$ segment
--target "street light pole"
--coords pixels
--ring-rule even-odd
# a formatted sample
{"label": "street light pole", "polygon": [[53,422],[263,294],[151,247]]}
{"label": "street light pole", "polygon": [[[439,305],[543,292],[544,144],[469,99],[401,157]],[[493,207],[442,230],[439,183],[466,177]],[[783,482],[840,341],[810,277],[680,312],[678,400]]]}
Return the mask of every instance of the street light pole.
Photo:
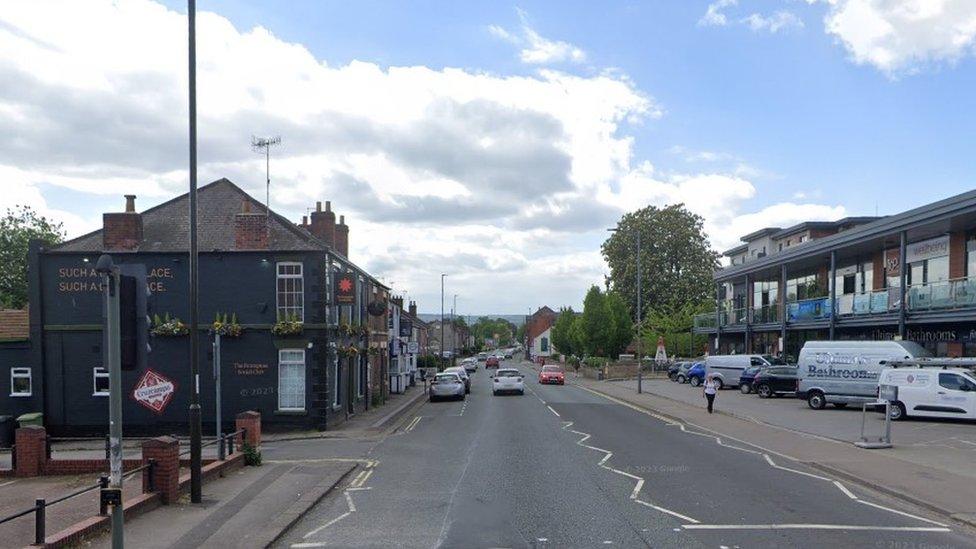
{"label": "street light pole", "polygon": [[114,491],[118,497],[112,508],[111,515],[111,541],[113,549],[121,549],[124,545],[124,516],[121,496],[123,479],[122,474],[122,399],[121,376],[120,337],[120,273],[109,255],[102,255],[97,261],[96,272],[102,275],[106,314],[105,319],[106,342],[105,363],[109,370],[110,386],[109,418],[110,424],[110,477],[109,490]]}
{"label": "street light pole", "polygon": [[441,275],[441,303],[440,326],[440,346],[439,344],[441,362],[443,363],[444,355],[445,344],[444,337],[444,279],[447,275],[443,273]]}
{"label": "street light pole", "polygon": [[452,356],[456,356],[457,352],[457,333],[456,310],[457,294],[454,294],[453,297],[452,314],[451,312],[452,322]]}
{"label": "street light pole", "polygon": [[190,457],[190,494],[192,503],[202,503],[201,441],[201,411],[199,401],[199,345],[198,322],[198,278],[197,221],[197,128],[196,95],[196,52],[195,29],[195,0],[188,0],[189,100],[189,185],[189,295],[190,367],[191,377],[189,415],[190,441],[191,450]]}

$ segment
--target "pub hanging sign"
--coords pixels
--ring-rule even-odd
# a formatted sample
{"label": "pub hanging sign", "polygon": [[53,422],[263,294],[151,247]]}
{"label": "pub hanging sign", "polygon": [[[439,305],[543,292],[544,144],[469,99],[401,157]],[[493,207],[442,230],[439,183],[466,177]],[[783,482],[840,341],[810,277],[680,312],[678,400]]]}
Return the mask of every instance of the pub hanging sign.
{"label": "pub hanging sign", "polygon": [[351,274],[338,274],[335,279],[334,286],[335,302],[340,305],[349,305],[355,303],[356,291],[355,277]]}

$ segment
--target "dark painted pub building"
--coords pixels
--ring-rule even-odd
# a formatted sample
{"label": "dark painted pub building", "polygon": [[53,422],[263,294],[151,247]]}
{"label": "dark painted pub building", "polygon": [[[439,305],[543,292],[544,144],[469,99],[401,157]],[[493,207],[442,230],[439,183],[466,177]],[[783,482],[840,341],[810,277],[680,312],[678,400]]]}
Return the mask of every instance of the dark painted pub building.
{"label": "dark painted pub building", "polygon": [[714,272],[716,311],[696,316],[693,331],[710,335],[709,352],[782,354],[795,360],[804,342],[812,340],[909,340],[918,342],[938,356],[976,356],[976,191],[971,191],[894,215],[877,218],[847,218],[832,222],[808,222],[784,229],[772,227],[744,236],[744,243],[724,253],[731,264]]}
{"label": "dark painted pub building", "polygon": [[[327,429],[385,399],[389,392],[386,330],[389,288],[348,260],[349,227],[321,202],[299,225],[277,215],[225,178],[198,189],[200,367],[200,396],[204,422],[214,425],[215,408],[212,323],[219,317],[238,324],[221,337],[222,418],[229,423],[238,411],[258,410],[266,427]],[[30,379],[19,379],[19,392],[1,400],[0,414],[42,411],[48,431],[61,435],[105,432],[108,418],[108,374],[103,362],[101,278],[93,271],[99,255],[109,253],[116,264],[142,264],[146,269],[153,329],[146,366],[122,372],[125,433],[186,432],[191,380],[189,369],[189,338],[176,320],[188,323],[188,195],[182,195],[138,214],[132,196],[127,196],[125,212],[103,214],[103,228],[49,249],[33,246],[29,255],[29,344],[19,372]]]}

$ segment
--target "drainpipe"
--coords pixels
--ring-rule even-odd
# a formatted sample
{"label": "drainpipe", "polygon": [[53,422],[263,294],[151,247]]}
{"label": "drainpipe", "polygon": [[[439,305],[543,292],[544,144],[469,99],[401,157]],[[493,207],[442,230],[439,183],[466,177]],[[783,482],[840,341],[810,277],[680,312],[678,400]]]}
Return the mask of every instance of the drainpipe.
{"label": "drainpipe", "polygon": [[906,297],[907,265],[906,261],[907,247],[907,231],[901,231],[900,236],[900,251],[899,258],[900,266],[899,311],[899,336],[903,341],[906,336]]}
{"label": "drainpipe", "polygon": [[751,329],[751,315],[753,303],[752,298],[753,293],[750,285],[751,277],[746,273],[745,278],[746,299],[745,322],[744,347],[746,355],[752,353],[752,343],[751,338],[752,334]]}
{"label": "drainpipe", "polygon": [[780,297],[781,311],[781,335],[782,349],[781,354],[784,359],[786,355],[787,321],[787,305],[786,301],[787,293],[787,268],[785,262],[781,267],[781,276],[779,293]]}
{"label": "drainpipe", "polygon": [[833,341],[835,337],[836,295],[836,251],[832,250],[830,253],[830,271],[828,283],[830,290],[830,302],[829,333],[829,340]]}

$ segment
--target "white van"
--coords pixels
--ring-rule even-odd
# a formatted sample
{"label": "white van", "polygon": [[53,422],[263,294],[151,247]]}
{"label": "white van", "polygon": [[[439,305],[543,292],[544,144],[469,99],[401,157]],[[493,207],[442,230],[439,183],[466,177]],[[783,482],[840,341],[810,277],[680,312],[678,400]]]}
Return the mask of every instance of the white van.
{"label": "white van", "polygon": [[[976,373],[970,369],[949,367],[955,360],[935,360],[927,367],[920,367],[916,365],[920,360],[906,367],[899,367],[897,363],[883,370],[879,379],[879,384],[898,386],[897,398],[890,410],[890,415],[893,421],[907,417],[928,417],[976,419]],[[940,369],[939,364],[945,364]]]}
{"label": "white van", "polygon": [[798,362],[798,385],[797,398],[806,399],[811,409],[823,409],[829,402],[841,408],[850,403],[876,402],[879,375],[889,361],[928,357],[932,355],[918,344],[910,341],[807,341],[801,349]]}
{"label": "white van", "polygon": [[754,366],[765,367],[784,364],[781,360],[770,356],[758,355],[711,355],[706,357],[705,364],[705,376],[712,375],[720,390],[723,387],[738,387],[741,373],[747,368]]}

